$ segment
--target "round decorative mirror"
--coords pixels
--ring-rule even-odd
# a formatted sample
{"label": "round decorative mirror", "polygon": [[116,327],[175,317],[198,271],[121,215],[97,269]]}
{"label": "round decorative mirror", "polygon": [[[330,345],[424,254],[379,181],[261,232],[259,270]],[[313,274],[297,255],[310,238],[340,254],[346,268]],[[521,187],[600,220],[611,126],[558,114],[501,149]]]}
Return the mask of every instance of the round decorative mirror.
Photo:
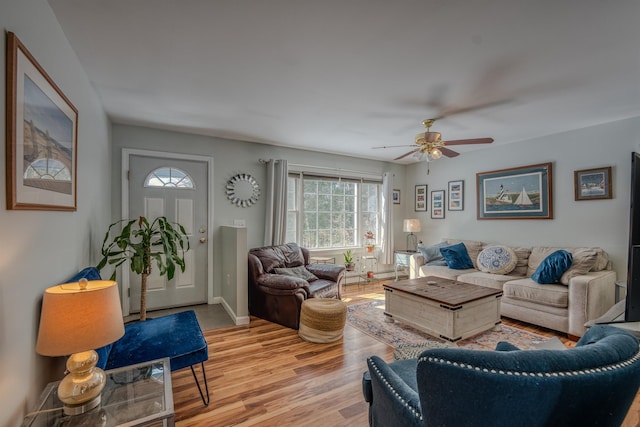
{"label": "round decorative mirror", "polygon": [[260,190],[259,186],[255,180],[251,175],[242,173],[234,176],[227,182],[226,189],[227,198],[231,201],[231,203],[239,207],[248,207],[256,203],[260,196]]}

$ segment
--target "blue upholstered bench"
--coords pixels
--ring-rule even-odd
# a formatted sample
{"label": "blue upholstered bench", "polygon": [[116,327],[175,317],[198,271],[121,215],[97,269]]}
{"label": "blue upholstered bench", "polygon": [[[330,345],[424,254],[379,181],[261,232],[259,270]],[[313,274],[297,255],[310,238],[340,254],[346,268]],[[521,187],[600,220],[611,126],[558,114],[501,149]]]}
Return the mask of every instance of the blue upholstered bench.
{"label": "blue upholstered bench", "polygon": [[[113,369],[166,357],[170,358],[171,371],[190,367],[204,405],[208,405],[210,400],[207,379],[203,363],[208,359],[208,347],[194,312],[190,310],[145,320],[125,325],[125,335],[114,343],[96,350],[99,356],[98,366],[104,369]],[[101,280],[99,272],[95,267],[88,267],[67,281],[76,282],[83,278],[90,280]],[[199,363],[201,365],[204,387],[204,393],[193,366]]]}

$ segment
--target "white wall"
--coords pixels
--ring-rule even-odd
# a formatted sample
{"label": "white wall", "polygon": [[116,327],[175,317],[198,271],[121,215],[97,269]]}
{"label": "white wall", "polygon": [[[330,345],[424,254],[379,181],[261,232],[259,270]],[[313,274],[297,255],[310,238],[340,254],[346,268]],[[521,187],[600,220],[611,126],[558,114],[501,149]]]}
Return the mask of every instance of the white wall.
{"label": "white wall", "polygon": [[[63,373],[62,359],[43,357],[34,353],[42,294],[45,289],[66,279],[83,267],[95,262],[103,231],[109,223],[110,177],[109,123],[87,78],[46,0],[0,0],[0,26],[3,30],[0,55],[3,59],[0,69],[0,115],[5,118],[5,31],[13,31],[79,111],[77,212],[29,211],[9,211],[5,209],[5,169],[0,174],[1,185],[0,232],[2,247],[0,254],[0,426],[20,425],[28,406],[35,401],[48,381],[61,378]],[[5,135],[5,121],[0,119],[0,135]],[[5,149],[0,151],[0,164],[5,166]]]}
{"label": "white wall", "polygon": [[[221,139],[212,137],[139,127],[114,124],[112,132],[113,149],[112,154],[113,171],[112,176],[112,215],[115,220],[121,217],[121,157],[123,148],[131,148],[210,156],[214,158],[214,228],[212,236],[214,240],[214,296],[221,296],[221,253],[224,249],[221,245],[220,226],[233,224],[233,219],[243,219],[247,222],[248,248],[263,246],[265,209],[264,194],[256,204],[248,208],[240,208],[233,205],[225,198],[225,187],[227,180],[237,173],[250,173],[262,187],[266,181],[266,167],[258,159],[287,159],[290,163],[355,170],[381,174],[386,171],[395,173],[394,188],[404,188],[404,167],[390,163],[353,158],[254,143]],[[395,230],[396,246],[405,244],[400,224]],[[394,205],[395,212],[402,216],[401,205]],[[341,255],[338,255],[335,262],[342,263]]]}
{"label": "white wall", "polygon": [[[600,246],[608,252],[619,280],[626,278],[627,251],[629,223],[630,179],[631,152],[638,149],[640,138],[640,117],[507,145],[496,145],[490,149],[468,152],[454,159],[443,159],[430,163],[430,175],[426,175],[426,163],[415,164],[407,169],[407,181],[413,184],[428,184],[428,191],[446,189],[448,181],[463,179],[465,183],[464,211],[446,211],[445,219],[430,219],[430,211],[414,214],[422,220],[423,229],[419,236],[425,243],[434,243],[445,237],[461,238],[523,246],[545,245],[552,246]],[[476,220],[476,173],[541,163],[552,162],[554,220]],[[612,166],[613,200],[574,201],[574,170]]]}

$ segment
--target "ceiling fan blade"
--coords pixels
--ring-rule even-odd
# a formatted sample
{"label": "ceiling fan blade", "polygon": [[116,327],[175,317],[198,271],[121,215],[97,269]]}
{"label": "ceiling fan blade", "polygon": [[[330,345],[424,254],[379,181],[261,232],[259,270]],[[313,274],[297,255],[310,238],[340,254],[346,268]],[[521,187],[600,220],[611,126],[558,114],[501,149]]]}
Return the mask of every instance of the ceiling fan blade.
{"label": "ceiling fan blade", "polygon": [[399,160],[404,158],[418,151],[420,149],[418,148],[415,149],[404,154],[394,159],[395,160]]}
{"label": "ceiling fan blade", "polygon": [[491,143],[495,140],[492,138],[477,138],[473,139],[454,140],[450,141],[444,141],[447,146],[454,145],[458,145],[479,144],[486,144]]}
{"label": "ceiling fan blade", "polygon": [[458,152],[451,150],[445,147],[440,147],[439,149],[444,156],[451,158],[458,156],[459,154]]}
{"label": "ceiling fan blade", "polygon": [[385,146],[372,147],[372,149],[383,149],[390,148],[407,147],[413,147],[416,145],[414,144],[407,144],[403,145]]}
{"label": "ceiling fan blade", "polygon": [[511,102],[511,99],[503,99],[501,100],[493,101],[466,107],[445,109],[441,112],[439,116],[433,118],[433,120],[437,120],[454,115],[460,114],[483,109],[492,107],[504,104]]}

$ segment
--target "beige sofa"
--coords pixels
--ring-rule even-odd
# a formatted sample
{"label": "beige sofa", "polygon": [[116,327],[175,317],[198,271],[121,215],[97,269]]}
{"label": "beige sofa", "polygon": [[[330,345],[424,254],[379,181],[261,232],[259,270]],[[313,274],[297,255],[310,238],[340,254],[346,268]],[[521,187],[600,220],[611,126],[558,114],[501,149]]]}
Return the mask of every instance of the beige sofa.
{"label": "beige sofa", "polygon": [[[446,239],[446,244],[464,243],[475,268],[460,270],[451,269],[446,266],[425,264],[424,258],[420,252],[411,256],[410,265],[410,278],[436,276],[487,287],[502,289],[501,313],[503,316],[563,332],[576,337],[582,336],[586,329],[584,324],[588,321],[599,317],[615,304],[615,289],[616,273],[612,269],[607,253],[600,248],[519,247],[511,247],[517,257],[517,262],[513,271],[506,274],[498,274],[480,271],[477,261],[479,253],[486,247],[500,245],[496,243],[488,244],[477,241]],[[553,284],[537,284],[531,277],[540,263],[550,254],[559,249],[564,249],[573,254],[573,262],[569,270],[562,276],[561,283]]]}

